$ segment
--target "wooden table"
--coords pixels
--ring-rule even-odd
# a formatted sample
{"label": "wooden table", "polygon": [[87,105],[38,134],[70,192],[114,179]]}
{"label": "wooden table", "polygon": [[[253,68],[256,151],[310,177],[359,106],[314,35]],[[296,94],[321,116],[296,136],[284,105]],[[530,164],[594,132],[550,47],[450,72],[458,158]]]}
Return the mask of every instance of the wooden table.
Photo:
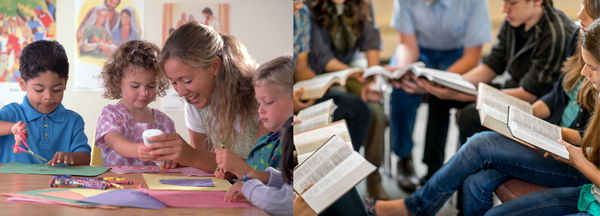
{"label": "wooden table", "polygon": [[[113,210],[90,208],[81,208],[68,206],[56,205],[14,203],[0,202],[0,215],[38,215],[42,216],[57,215],[81,215],[85,216],[106,215],[166,215],[268,215],[267,213],[247,202],[251,207],[247,208],[174,208],[168,207],[157,210],[123,207]],[[45,189],[49,188],[48,183],[52,176],[48,175],[20,174],[10,174],[0,173],[0,193],[18,192],[25,191]],[[121,176],[135,183],[132,185],[122,185],[127,189],[134,189],[140,182],[144,183],[142,187],[147,188],[141,173],[122,174],[118,175],[112,172],[108,171],[98,176]],[[165,175],[180,176],[185,176],[181,173],[161,173]],[[4,196],[0,196],[0,201],[9,198]]]}

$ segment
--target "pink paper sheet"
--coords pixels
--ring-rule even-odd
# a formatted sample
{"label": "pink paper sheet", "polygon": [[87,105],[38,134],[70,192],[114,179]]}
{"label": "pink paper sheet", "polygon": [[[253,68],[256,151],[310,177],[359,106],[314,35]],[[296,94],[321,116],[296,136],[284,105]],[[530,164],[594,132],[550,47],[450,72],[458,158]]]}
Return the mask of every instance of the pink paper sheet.
{"label": "pink paper sheet", "polygon": [[214,176],[214,174],[210,173],[190,167],[182,167],[171,169],[165,169],[161,170],[156,166],[123,166],[119,167],[111,167],[111,171],[117,174],[134,173],[155,173],[176,172],[180,172],[188,176],[198,176],[203,177]]}
{"label": "pink paper sheet", "polygon": [[16,197],[10,197],[2,201],[2,202],[15,203],[21,203],[34,204],[38,204],[55,205],[59,205],[61,204],[45,201],[39,200],[26,198]]}
{"label": "pink paper sheet", "polygon": [[61,191],[47,192],[39,193],[37,194],[43,195],[55,197],[72,200],[80,200],[86,198],[86,197],[70,190],[64,190],[66,191]]}
{"label": "pink paper sheet", "polygon": [[226,192],[220,191],[213,191],[209,192],[201,191],[162,191],[152,190],[141,188],[140,191],[146,193],[171,207],[179,207],[202,208],[249,208],[250,206],[243,202],[236,201],[232,202],[226,202],[223,200]]}

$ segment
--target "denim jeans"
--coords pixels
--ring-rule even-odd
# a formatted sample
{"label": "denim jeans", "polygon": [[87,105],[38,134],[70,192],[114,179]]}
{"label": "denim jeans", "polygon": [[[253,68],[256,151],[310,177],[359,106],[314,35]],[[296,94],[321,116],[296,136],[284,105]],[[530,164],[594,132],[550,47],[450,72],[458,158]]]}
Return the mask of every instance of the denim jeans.
{"label": "denim jeans", "polygon": [[500,205],[492,209],[485,214],[487,216],[522,216],[539,215],[546,216],[559,215],[561,216],[570,214],[583,215],[590,215],[586,212],[579,212],[577,205],[580,193],[581,187],[560,187],[534,192],[523,196]]}
{"label": "denim jeans", "polygon": [[315,103],[319,103],[327,100],[333,98],[335,104],[338,106],[333,115],[333,121],[345,119],[348,127],[353,146],[355,151],[358,151],[364,142],[368,129],[370,121],[370,110],[366,103],[360,98],[351,94],[333,90],[327,93],[321,98],[317,99]]}
{"label": "denim jeans", "polygon": [[[413,145],[412,135],[416,116],[416,112],[422,100],[422,94],[415,95],[411,95],[400,89],[393,89],[390,102],[391,108],[392,143],[395,154],[401,158],[408,156],[411,152]],[[439,51],[420,47],[419,61],[423,61],[427,67],[441,70],[445,70],[449,67],[463,55],[463,48],[447,51]],[[390,61],[389,65],[393,66],[397,65],[395,55],[393,55]]]}
{"label": "denim jeans", "polygon": [[513,141],[495,132],[488,131],[476,134],[469,139],[449,162],[441,167],[424,186],[405,199],[406,208],[415,216],[424,215],[433,215],[440,209],[443,204],[460,186],[464,182],[463,189],[465,189],[465,204],[463,210],[465,215],[482,215],[492,207],[492,193],[498,185],[510,179],[514,178],[548,187],[574,187],[589,183],[588,179],[575,168],[565,163],[558,161],[551,157],[543,158],[544,150],[534,150]]}

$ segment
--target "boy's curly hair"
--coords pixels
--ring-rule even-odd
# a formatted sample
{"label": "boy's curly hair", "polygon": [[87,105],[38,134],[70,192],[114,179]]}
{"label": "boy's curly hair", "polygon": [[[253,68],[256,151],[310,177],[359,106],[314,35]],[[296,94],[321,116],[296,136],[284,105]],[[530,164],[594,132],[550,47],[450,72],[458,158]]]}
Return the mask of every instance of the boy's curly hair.
{"label": "boy's curly hair", "polygon": [[99,78],[102,80],[102,85],[105,90],[103,94],[103,98],[116,100],[121,98],[122,94],[120,86],[122,78],[126,75],[128,71],[125,71],[131,64],[151,71],[157,78],[157,96],[161,97],[166,95],[166,91],[169,87],[169,81],[165,74],[160,72],[158,65],[158,61],[160,53],[160,49],[154,44],[144,40],[131,40],[121,44],[117,50],[113,53],[111,57],[106,63],[103,68]]}
{"label": "boy's curly hair", "polygon": [[69,71],[69,64],[65,49],[58,41],[48,41],[42,40],[40,41],[36,41],[24,47],[24,48],[19,59],[19,69],[22,79],[26,82],[30,79],[38,77],[42,72],[51,71],[58,74],[60,78],[67,78]]}

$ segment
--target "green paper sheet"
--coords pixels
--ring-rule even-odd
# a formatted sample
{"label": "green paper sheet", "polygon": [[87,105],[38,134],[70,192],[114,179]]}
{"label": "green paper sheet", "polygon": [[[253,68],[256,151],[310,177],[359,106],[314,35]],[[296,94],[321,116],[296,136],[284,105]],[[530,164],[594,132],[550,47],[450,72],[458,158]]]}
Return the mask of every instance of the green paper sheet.
{"label": "green paper sheet", "polygon": [[39,193],[60,191],[69,190],[69,188],[62,188],[60,189],[49,189],[37,190],[29,191],[15,192],[19,194],[24,194],[34,196],[45,198],[53,200],[61,201],[79,205],[88,206],[97,206],[102,204],[83,202],[67,199],[49,196],[39,194]]}
{"label": "green paper sheet", "polygon": [[53,167],[49,166],[46,168],[39,164],[25,164],[13,161],[0,167],[0,173],[32,174],[55,175],[65,175],[88,176],[96,176],[108,171],[109,167],[100,167],[78,166],[68,166],[58,165]]}

